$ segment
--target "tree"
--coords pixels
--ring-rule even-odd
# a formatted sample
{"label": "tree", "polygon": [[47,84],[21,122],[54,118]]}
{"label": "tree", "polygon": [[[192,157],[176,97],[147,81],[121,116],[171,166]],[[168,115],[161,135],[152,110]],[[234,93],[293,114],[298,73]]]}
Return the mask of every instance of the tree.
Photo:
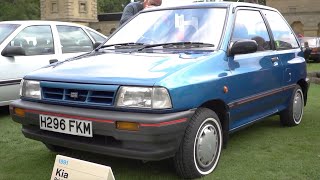
{"label": "tree", "polygon": [[131,0],[99,0],[97,1],[98,5],[98,13],[105,13],[118,12],[122,12],[124,8],[130,1]]}
{"label": "tree", "polygon": [[13,20],[29,20],[40,19],[40,0],[1,0],[0,11],[0,21]]}

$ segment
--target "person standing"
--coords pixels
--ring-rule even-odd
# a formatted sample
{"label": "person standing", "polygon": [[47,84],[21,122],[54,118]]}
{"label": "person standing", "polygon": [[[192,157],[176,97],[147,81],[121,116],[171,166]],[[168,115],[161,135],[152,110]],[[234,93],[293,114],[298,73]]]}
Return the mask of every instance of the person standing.
{"label": "person standing", "polygon": [[307,63],[309,61],[309,57],[312,51],[312,50],[309,46],[308,42],[306,42],[308,41],[304,42],[304,57]]}
{"label": "person standing", "polygon": [[162,0],[145,0],[142,2],[132,2],[130,3],[125,7],[120,20],[120,26],[136,14],[145,8],[156,6],[160,6],[162,4]]}

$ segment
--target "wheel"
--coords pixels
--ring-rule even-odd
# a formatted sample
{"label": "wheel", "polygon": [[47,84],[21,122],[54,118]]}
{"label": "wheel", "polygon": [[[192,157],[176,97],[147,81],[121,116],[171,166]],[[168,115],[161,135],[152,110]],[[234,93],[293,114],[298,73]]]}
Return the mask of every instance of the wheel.
{"label": "wheel", "polygon": [[222,146],[223,141],[221,124],[217,115],[214,111],[206,108],[199,108],[193,116],[187,128],[183,139],[180,145],[179,149],[174,158],[174,162],[176,170],[179,175],[184,178],[197,178],[208,174],[212,172],[216,167],[218,163],[220,157]]}
{"label": "wheel", "polygon": [[63,152],[67,149],[63,147],[50,144],[44,143],[44,144],[47,148],[48,149],[53,152],[60,153],[58,152]]}
{"label": "wheel", "polygon": [[297,84],[293,92],[290,102],[289,107],[280,113],[280,121],[282,125],[289,126],[294,126],[299,125],[302,119],[303,114],[304,102],[304,96],[301,87],[298,85]]}

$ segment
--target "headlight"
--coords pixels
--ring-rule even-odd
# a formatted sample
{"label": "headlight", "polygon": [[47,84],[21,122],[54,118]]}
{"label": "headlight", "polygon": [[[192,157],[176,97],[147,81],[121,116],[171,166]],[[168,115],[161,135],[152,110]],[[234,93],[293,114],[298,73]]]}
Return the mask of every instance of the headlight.
{"label": "headlight", "polygon": [[20,95],[23,97],[39,99],[41,99],[41,93],[40,82],[36,81],[28,80],[22,80],[21,82],[21,86]]}
{"label": "headlight", "polygon": [[160,87],[137,87],[121,86],[119,90],[117,95],[116,106],[121,107],[129,107],[142,108],[163,109],[172,108],[171,100],[168,92],[166,88]]}

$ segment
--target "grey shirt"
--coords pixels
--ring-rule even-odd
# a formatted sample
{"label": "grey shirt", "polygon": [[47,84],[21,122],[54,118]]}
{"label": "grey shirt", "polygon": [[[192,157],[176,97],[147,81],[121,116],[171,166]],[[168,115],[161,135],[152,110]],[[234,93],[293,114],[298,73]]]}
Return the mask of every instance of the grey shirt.
{"label": "grey shirt", "polygon": [[127,21],[129,19],[140,11],[143,10],[143,3],[141,2],[134,2],[130,3],[125,7],[123,12],[122,15],[120,22],[120,26],[121,25]]}

